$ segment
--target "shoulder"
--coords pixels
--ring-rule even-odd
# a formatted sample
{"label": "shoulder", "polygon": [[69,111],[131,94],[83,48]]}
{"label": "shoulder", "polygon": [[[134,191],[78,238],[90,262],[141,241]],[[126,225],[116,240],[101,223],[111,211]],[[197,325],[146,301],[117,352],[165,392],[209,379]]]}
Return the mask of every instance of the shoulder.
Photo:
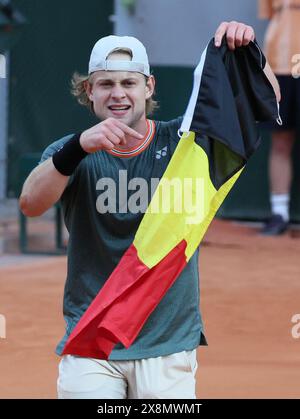
{"label": "shoulder", "polygon": [[184,116],[180,116],[170,121],[155,121],[156,126],[157,134],[160,137],[169,137],[170,139],[174,139],[177,143],[179,139],[178,132],[178,131],[181,125]]}

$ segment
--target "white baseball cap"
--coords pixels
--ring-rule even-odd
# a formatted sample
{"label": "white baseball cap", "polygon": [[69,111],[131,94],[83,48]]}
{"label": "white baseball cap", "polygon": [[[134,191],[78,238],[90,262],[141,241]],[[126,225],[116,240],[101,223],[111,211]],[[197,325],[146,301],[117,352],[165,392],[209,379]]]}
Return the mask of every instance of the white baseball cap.
{"label": "white baseball cap", "polygon": [[[111,36],[104,37],[97,41],[92,50],[89,63],[88,73],[91,74],[91,73],[99,70],[112,71],[127,71],[138,72],[150,77],[150,70],[148,58],[145,47],[139,40],[134,37],[128,36],[121,36],[109,35]],[[107,60],[107,57],[117,48],[125,48],[130,50],[132,54],[132,60]]]}

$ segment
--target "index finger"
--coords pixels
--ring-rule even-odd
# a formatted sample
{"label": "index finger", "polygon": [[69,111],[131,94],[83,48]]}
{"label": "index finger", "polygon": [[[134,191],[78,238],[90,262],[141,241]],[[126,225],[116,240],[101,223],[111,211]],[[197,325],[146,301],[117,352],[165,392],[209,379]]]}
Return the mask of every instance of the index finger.
{"label": "index finger", "polygon": [[220,46],[224,35],[225,35],[227,28],[229,23],[227,22],[222,22],[217,29],[214,37],[215,41],[215,46]]}
{"label": "index finger", "polygon": [[129,135],[138,139],[140,139],[144,138],[144,136],[128,126],[122,122],[116,119],[114,120],[116,124],[124,133]]}

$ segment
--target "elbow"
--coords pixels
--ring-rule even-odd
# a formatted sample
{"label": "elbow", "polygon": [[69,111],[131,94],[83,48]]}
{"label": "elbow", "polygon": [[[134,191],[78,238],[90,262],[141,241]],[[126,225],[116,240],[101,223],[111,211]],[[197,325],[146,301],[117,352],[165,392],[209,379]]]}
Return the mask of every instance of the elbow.
{"label": "elbow", "polygon": [[28,217],[34,217],[42,215],[44,212],[44,210],[33,205],[30,201],[29,197],[26,195],[21,195],[19,199],[19,206],[20,210],[23,214],[24,215]]}

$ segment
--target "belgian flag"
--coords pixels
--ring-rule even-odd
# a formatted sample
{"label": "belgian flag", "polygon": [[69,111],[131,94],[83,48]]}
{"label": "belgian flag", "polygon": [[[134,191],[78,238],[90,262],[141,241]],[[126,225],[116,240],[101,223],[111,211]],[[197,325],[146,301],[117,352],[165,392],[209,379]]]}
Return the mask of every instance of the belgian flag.
{"label": "belgian flag", "polygon": [[238,48],[234,51],[229,50],[224,39],[220,48],[215,48],[213,38],[202,54],[199,64],[195,70],[193,91],[179,132],[180,140],[137,231],[133,242],[121,259],[119,263],[80,320],[71,334],[62,353],[103,359],[107,359],[116,343],[120,342],[127,348],[132,344],[149,316],[182,271],[200,243],[216,212],[240,175],[250,157],[258,147],[260,141],[258,127],[260,121],[276,120],[280,123],[279,109],[272,86],[263,71],[266,61],[256,41],[252,42],[247,46]]}

